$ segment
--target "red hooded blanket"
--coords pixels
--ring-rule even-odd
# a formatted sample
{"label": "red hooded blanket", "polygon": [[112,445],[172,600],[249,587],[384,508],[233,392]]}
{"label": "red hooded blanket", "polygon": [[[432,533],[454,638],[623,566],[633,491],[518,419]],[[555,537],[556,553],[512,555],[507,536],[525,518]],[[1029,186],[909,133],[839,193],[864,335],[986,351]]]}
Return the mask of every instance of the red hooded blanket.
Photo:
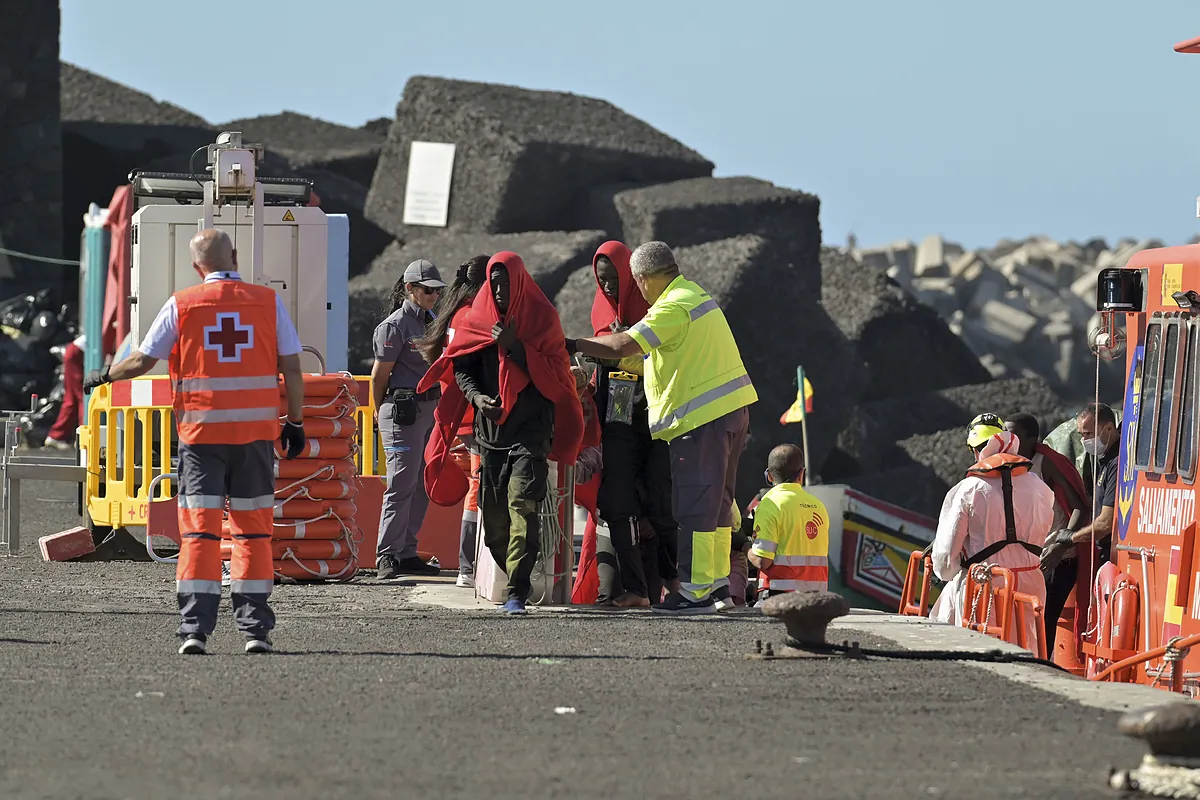
{"label": "red hooded blanket", "polygon": [[641,320],[648,310],[649,305],[643,297],[633,278],[630,267],[631,251],[622,242],[610,240],[601,245],[596,252],[593,262],[594,272],[599,256],[606,256],[615,266],[619,279],[618,300],[614,301],[606,295],[601,287],[597,275],[597,290],[591,312],[591,319],[595,336],[612,334],[611,325],[614,321],[619,321],[623,326],[628,327]]}
{"label": "red hooded blanket", "polygon": [[[554,437],[550,457],[558,463],[575,463],[584,433],[583,415],[565,346],[565,339],[557,312],[527,272],[520,257],[510,251],[494,254],[487,266],[487,279],[470,307],[455,317],[455,333],[440,358],[430,367],[416,389],[421,392],[442,381],[445,390],[434,414],[434,428],[425,450],[426,461],[424,481],[429,499],[438,505],[453,506],[466,495],[468,484],[466,476],[448,463],[450,446],[469,404],[453,378],[453,358],[495,346],[491,331],[495,323],[514,328],[524,346],[529,372],[523,371],[502,348],[499,352],[501,423],[505,421],[520,391],[532,381],[537,390],[555,405]],[[497,311],[492,290],[493,268],[500,263],[508,271],[510,290],[508,309],[503,316]]]}

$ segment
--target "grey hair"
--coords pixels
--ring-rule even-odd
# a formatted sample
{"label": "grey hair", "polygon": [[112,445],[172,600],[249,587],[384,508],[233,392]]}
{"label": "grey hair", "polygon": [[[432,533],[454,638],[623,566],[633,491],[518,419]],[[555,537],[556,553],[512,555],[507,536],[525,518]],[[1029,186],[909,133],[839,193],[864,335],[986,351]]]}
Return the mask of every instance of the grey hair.
{"label": "grey hair", "polygon": [[673,253],[668,245],[660,240],[640,244],[633,252],[630,259],[630,268],[634,276],[643,278],[679,270]]}

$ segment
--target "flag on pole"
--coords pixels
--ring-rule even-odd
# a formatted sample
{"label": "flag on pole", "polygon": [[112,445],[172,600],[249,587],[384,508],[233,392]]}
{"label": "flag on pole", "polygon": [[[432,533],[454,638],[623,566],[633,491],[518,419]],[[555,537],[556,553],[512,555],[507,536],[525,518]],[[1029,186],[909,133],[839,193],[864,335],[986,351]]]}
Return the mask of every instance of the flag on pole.
{"label": "flag on pole", "polygon": [[780,423],[785,425],[790,423],[803,422],[808,414],[812,413],[813,407],[813,390],[811,384],[805,376],[802,367],[797,367],[797,384],[798,388],[796,400],[784,413],[780,419]]}

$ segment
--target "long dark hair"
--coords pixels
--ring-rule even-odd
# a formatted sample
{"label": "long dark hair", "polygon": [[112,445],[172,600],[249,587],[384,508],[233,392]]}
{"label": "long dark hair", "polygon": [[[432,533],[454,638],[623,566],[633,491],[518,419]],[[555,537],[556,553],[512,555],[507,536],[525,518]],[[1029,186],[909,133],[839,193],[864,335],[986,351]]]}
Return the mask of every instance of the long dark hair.
{"label": "long dark hair", "polygon": [[444,349],[446,332],[455,312],[472,301],[486,280],[486,267],[491,257],[486,255],[477,255],[463,263],[458,267],[454,280],[443,292],[437,306],[435,319],[429,325],[424,336],[413,341],[414,345],[426,362],[431,364],[440,357]]}

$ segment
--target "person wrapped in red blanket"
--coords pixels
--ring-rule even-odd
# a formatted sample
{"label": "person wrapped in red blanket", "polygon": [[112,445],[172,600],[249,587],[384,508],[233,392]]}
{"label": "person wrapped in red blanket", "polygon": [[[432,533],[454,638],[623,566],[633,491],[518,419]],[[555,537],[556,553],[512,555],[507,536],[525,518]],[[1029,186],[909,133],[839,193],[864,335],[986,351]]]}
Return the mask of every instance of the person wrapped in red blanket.
{"label": "person wrapped in red blanket", "polygon": [[583,416],[557,311],[528,274],[519,255],[507,251],[494,254],[488,264],[486,282],[467,311],[455,319],[454,336],[420,382],[418,392],[431,387],[452,371],[458,391],[444,393],[436,410],[434,431],[426,448],[425,484],[431,502],[453,506],[467,494],[467,477],[448,459],[451,442],[469,404],[475,409],[474,435],[481,451],[480,478],[480,507],[486,543],[497,565],[505,565],[509,581],[505,613],[524,614],[540,538],[538,507],[547,494],[548,457],[559,463],[575,464],[584,434]]}
{"label": "person wrapped in red blanket", "polygon": [[[620,361],[600,361],[595,372],[596,400],[603,426],[602,445],[604,464],[597,501],[599,515],[609,529],[611,548],[598,552],[600,584],[596,604],[620,607],[647,607],[661,598],[650,596],[660,579],[674,590],[677,579],[677,525],[672,512],[671,463],[667,441],[651,439],[643,374],[643,357],[639,354]],[[619,241],[607,241],[598,248],[593,263],[597,286],[591,313],[592,328],[597,336],[623,331],[643,319],[649,307],[633,278],[630,268],[631,251]],[[641,535],[643,519],[654,532],[648,539]],[[658,574],[648,574],[647,567]]]}

